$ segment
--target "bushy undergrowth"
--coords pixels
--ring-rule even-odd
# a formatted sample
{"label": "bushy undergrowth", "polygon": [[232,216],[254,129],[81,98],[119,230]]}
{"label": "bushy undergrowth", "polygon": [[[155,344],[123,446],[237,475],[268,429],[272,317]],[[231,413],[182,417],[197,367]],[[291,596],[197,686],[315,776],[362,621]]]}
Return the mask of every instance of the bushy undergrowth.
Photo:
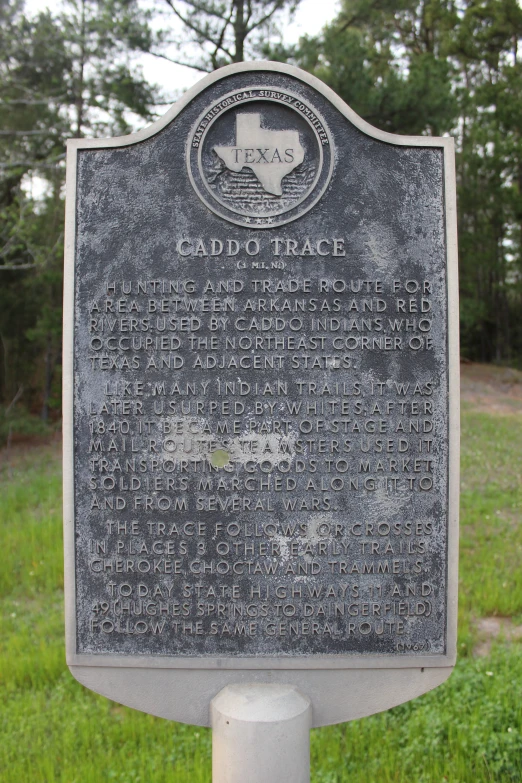
{"label": "bushy undergrowth", "polygon": [[29,412],[21,406],[16,406],[8,411],[4,406],[0,406],[0,447],[6,446],[8,439],[23,436],[35,437],[44,436],[49,436],[56,426],[48,422],[44,422],[41,418]]}

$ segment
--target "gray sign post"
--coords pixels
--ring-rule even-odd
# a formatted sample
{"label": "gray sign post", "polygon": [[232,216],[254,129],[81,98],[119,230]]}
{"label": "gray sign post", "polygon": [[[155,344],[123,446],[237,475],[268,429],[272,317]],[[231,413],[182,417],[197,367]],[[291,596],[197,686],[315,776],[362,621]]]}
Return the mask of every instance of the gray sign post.
{"label": "gray sign post", "polygon": [[126,705],[173,720],[215,727],[214,777],[218,781],[268,780],[307,780],[308,728],[370,715],[413,698],[442,683],[454,667],[456,650],[459,425],[457,264],[454,153],[451,138],[393,136],[368,125],[319,80],[291,66],[260,62],[228,66],[204,78],[151,127],[124,138],[71,140],[68,151],[64,364],[64,495],[67,661],[73,675],[88,687]]}

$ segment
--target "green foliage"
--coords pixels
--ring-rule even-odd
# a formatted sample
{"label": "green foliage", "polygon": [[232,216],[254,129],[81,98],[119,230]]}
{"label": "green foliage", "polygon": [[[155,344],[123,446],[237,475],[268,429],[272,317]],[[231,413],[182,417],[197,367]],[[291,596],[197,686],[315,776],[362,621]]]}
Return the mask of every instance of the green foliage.
{"label": "green foliage", "polygon": [[25,407],[21,405],[16,405],[11,407],[0,406],[0,448],[4,448],[13,439],[18,440],[20,436],[26,436],[30,438],[41,436],[48,438],[52,431],[51,426],[39,417],[29,413]]}
{"label": "green foliage", "polygon": [[268,56],[297,63],[331,85],[365,120],[387,131],[408,134],[453,135],[456,139],[458,192],[462,348],[465,355],[473,360],[522,363],[522,324],[519,314],[522,303],[522,69],[519,52],[522,35],[522,9],[516,0],[464,0],[458,4],[450,0],[343,0],[338,18],[315,38],[305,38],[295,48],[266,50]]}
{"label": "green foliage", "polygon": [[514,696],[522,676],[522,657],[519,650],[497,647],[488,660],[465,660],[459,664],[448,682],[422,697],[370,718],[314,731],[312,742],[312,763],[317,769],[314,783],[396,783],[433,783],[446,780],[455,783],[486,781],[519,781],[522,774],[522,708]]}
{"label": "green foliage", "polygon": [[[60,415],[64,149],[66,137],[89,135],[115,135],[129,132],[136,123],[152,118],[153,106],[160,100],[157,89],[147,84],[135,63],[136,54],[145,52],[205,71],[261,53],[268,58],[293,61],[328,83],[367,121],[390,132],[412,134],[452,134],[457,142],[462,353],[472,359],[522,365],[522,133],[522,64],[519,53],[522,30],[522,7],[514,0],[342,0],[338,17],[317,36],[302,39],[297,47],[269,46],[282,21],[281,12],[296,9],[299,0],[230,0],[202,2],[150,3],[145,0],[67,0],[61,9],[28,16],[20,0],[0,3],[0,351],[0,403],[7,407],[20,392],[22,403],[44,420]],[[183,35],[175,37],[172,21],[183,24]]]}
{"label": "green foliage", "polygon": [[[520,569],[522,542],[521,424],[519,415],[493,416],[465,410],[463,418],[462,515],[459,645],[461,659],[450,679],[434,691],[387,712],[346,724],[315,730],[312,734],[312,780],[316,783],[490,783],[513,783],[522,779],[522,666],[521,643],[495,643],[488,658],[474,658],[471,653],[476,640],[475,619],[489,614],[522,616]],[[122,783],[203,783],[210,780],[210,735],[208,730],[159,720],[113,703],[81,687],[66,670],[63,651],[62,557],[60,462],[55,449],[43,446],[0,466],[0,519],[7,521],[0,529],[4,568],[0,569],[0,673],[1,711],[0,777],[3,783],[77,783],[97,783],[101,780]]]}
{"label": "green foliage", "polygon": [[369,122],[389,132],[419,134],[429,129],[436,135],[453,123],[457,110],[456,102],[451,90],[449,76],[452,70],[451,65],[443,59],[438,59],[430,52],[423,52],[412,60],[407,74],[403,74],[394,64],[390,46],[385,41],[376,49],[375,44],[363,30],[349,28],[340,34],[336,25],[325,28],[319,47],[317,39],[304,38],[294,55],[299,65],[309,71],[328,84],[354,109]]}
{"label": "green foliage", "polygon": [[[133,0],[68,0],[63,11],[41,13],[31,18],[24,14],[22,2],[0,3],[0,221],[0,402],[7,406],[21,392],[23,403],[45,420],[60,408],[63,239],[64,202],[63,198],[65,142],[68,137],[87,135],[112,135],[130,132],[136,117],[146,120],[152,119],[152,107],[157,99],[157,90],[146,83],[140,71],[133,66],[127,39],[143,39],[149,30],[146,16]],[[33,184],[40,193],[32,197]]]}

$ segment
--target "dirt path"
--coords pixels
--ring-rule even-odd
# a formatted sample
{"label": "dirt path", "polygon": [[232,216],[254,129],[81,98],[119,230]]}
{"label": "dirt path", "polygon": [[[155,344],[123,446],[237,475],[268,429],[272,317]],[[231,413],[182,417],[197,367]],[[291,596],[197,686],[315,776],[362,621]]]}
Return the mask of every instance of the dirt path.
{"label": "dirt path", "polygon": [[461,365],[461,400],[464,405],[468,405],[477,411],[493,414],[522,414],[522,372],[514,369],[485,364],[472,363]]}

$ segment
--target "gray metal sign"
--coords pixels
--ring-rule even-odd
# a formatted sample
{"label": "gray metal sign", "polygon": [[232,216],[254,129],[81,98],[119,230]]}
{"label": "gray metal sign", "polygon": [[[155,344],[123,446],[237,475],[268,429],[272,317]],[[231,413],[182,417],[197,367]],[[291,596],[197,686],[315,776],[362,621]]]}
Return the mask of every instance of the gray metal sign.
{"label": "gray metal sign", "polygon": [[208,724],[208,701],[229,682],[283,682],[296,685],[312,698],[315,725],[362,716],[411,698],[445,680],[455,662],[458,498],[458,332],[454,155],[452,138],[391,136],[366,124],[318,79],[289,66],[260,62],[227,67],[205,78],[152,127],[124,138],[70,141],[68,155],[64,368],[66,606],[68,663],[74,675],[94,690],[148,712],[188,722]]}

